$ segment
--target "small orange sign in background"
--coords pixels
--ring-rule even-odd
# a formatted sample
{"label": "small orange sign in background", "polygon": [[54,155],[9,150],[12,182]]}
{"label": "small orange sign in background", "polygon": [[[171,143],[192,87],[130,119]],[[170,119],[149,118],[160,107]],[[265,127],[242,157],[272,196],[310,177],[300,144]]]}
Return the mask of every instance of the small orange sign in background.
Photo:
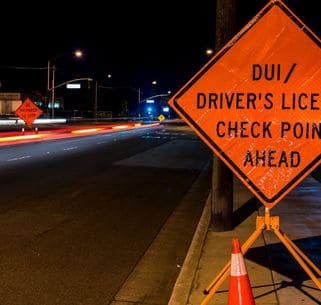
{"label": "small orange sign in background", "polygon": [[41,109],[28,98],[16,109],[16,111],[15,112],[17,116],[19,116],[25,123],[28,127],[31,127],[35,119],[37,119],[43,112]]}
{"label": "small orange sign in background", "polygon": [[227,165],[234,173],[261,201],[265,206],[271,208],[276,204],[314,169],[320,164],[321,138],[321,42],[293,12],[280,1],[270,1],[252,20],[177,93],[169,101],[170,106],[191,126],[200,137]]}

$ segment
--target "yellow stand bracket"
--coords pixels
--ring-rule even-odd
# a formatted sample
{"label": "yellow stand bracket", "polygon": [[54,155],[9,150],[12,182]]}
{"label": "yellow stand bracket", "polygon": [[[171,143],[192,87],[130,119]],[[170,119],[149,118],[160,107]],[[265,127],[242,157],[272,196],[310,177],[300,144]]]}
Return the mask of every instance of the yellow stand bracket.
{"label": "yellow stand bracket", "polygon": [[[264,216],[257,216],[256,221],[256,229],[244,243],[241,248],[242,254],[244,255],[264,230],[269,231],[273,231],[278,238],[284,245],[299,264],[309,276],[316,286],[321,290],[321,283],[311,269],[319,276],[321,276],[321,272],[318,268],[280,229],[280,220],[279,216],[270,216],[270,210],[266,207]],[[201,305],[207,304],[223,283],[228,276],[230,272],[230,260],[212,281],[204,291],[203,293],[207,295],[202,302]]]}

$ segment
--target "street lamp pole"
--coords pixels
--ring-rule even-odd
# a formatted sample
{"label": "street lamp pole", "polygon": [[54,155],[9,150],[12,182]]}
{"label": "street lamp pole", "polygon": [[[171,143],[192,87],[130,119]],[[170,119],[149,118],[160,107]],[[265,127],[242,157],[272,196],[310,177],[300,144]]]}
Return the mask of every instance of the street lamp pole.
{"label": "street lamp pole", "polygon": [[49,95],[50,85],[50,60],[48,60],[47,69],[47,89]]}
{"label": "street lamp pole", "polygon": [[53,65],[52,70],[52,81],[51,100],[52,114],[52,118],[54,118],[54,112],[55,90],[55,65]]}
{"label": "street lamp pole", "polygon": [[49,105],[51,104],[51,100],[49,95],[50,89],[50,80],[51,66],[50,59],[48,60],[47,69],[47,113],[49,116]]}
{"label": "street lamp pole", "polygon": [[[51,114],[53,118],[54,116],[54,110],[55,90],[55,74],[56,68],[54,64],[51,68],[51,62],[61,57],[66,54],[66,52],[58,55],[57,55],[50,59],[48,59],[47,66],[47,82],[48,100],[49,98],[49,91],[51,91],[51,101],[48,101],[48,108],[50,104],[52,108]],[[72,53],[78,58],[81,58],[83,55],[82,51],[78,50]],[[51,80],[51,89],[50,86],[50,75],[52,71]]]}
{"label": "street lamp pole", "polygon": [[94,104],[94,116],[95,120],[97,118],[98,102],[98,82],[96,79],[95,84],[95,89]]}
{"label": "street lamp pole", "polygon": [[55,82],[55,76],[54,72],[55,70],[55,66],[53,66],[53,73],[51,81],[52,86],[49,89],[50,92],[51,90],[51,96],[52,112],[52,117],[54,117],[54,104],[52,101],[56,100],[55,99],[55,89],[71,83],[78,81],[82,81],[86,80],[89,81],[93,81],[93,79],[88,77],[77,78],[66,81],[56,85]]}
{"label": "street lamp pole", "polygon": [[143,102],[144,102],[150,99],[156,98],[159,97],[166,97],[170,95],[170,93],[162,93],[164,94],[159,94],[151,96],[148,97],[143,99],[143,100],[140,101]]}

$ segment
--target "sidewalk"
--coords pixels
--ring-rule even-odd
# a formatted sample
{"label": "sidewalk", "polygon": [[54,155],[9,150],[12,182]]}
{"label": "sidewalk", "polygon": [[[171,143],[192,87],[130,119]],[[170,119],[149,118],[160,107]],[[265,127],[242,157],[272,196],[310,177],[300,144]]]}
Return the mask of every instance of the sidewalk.
{"label": "sidewalk", "polygon": [[[198,305],[202,304],[217,305],[227,305],[227,297],[228,277],[223,283],[215,294],[209,297],[204,292],[205,288],[210,290],[210,284],[230,259],[231,252],[231,239],[238,236],[243,244],[256,228],[256,216],[264,214],[264,206],[252,200],[253,196],[237,179],[234,186],[235,213],[238,224],[232,231],[222,232],[213,232],[209,228],[211,208],[209,199],[207,202],[183,266],[173,290],[169,305]],[[321,292],[310,278],[272,231],[263,231],[244,256],[256,305],[321,305]],[[270,211],[272,216],[280,216],[280,228],[304,253],[317,267],[321,269],[321,184],[313,178],[309,176]],[[249,215],[242,215],[241,210],[247,210]],[[319,280],[321,286],[321,277],[316,275]],[[247,209],[240,209],[242,204]]]}

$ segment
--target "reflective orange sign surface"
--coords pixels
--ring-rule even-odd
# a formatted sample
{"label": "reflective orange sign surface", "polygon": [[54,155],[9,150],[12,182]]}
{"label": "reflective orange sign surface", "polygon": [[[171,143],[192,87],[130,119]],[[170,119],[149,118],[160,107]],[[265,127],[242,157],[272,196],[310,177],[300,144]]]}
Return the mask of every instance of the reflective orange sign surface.
{"label": "reflective orange sign surface", "polygon": [[261,201],[265,206],[271,208],[276,204],[314,169],[320,163],[321,139],[321,41],[280,1],[271,1],[214,57],[180,90],[170,99],[169,104],[195,131],[200,137],[227,165],[234,173]]}
{"label": "reflective orange sign surface", "polygon": [[25,124],[30,127],[34,121],[36,119],[44,112],[35,104],[28,98],[17,108],[17,109],[15,112],[17,116],[19,116],[23,121],[24,119]]}

